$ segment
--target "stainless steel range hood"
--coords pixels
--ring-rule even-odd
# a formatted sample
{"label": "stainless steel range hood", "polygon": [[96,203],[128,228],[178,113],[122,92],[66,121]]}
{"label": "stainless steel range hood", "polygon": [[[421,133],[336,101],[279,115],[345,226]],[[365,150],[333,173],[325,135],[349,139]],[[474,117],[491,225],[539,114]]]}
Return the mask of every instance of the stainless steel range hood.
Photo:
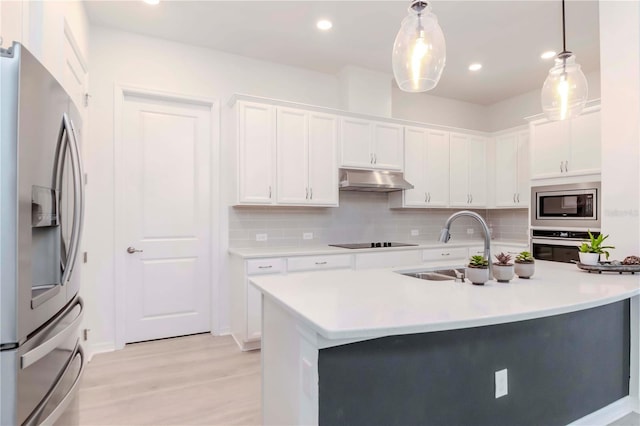
{"label": "stainless steel range hood", "polygon": [[402,172],[347,169],[340,169],[340,175],[339,189],[342,191],[357,191],[380,192],[390,192],[411,189],[415,187],[405,180]]}

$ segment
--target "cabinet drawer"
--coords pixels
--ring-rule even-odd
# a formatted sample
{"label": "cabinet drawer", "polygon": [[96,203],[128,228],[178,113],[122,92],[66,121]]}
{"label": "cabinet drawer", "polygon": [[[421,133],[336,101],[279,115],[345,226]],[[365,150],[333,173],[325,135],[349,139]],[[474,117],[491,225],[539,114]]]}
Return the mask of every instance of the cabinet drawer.
{"label": "cabinet drawer", "polygon": [[351,268],[351,255],[329,255],[327,256],[293,257],[287,259],[288,268],[286,269],[290,272],[313,270],[347,268]]}
{"label": "cabinet drawer", "polygon": [[383,251],[372,253],[357,254],[355,261],[356,269],[387,268],[414,265],[420,264],[420,250],[404,250],[402,251]]}
{"label": "cabinet drawer", "polygon": [[454,248],[428,249],[423,250],[423,261],[446,260],[453,260],[466,259],[468,255],[468,250],[464,247],[458,247]]}
{"label": "cabinet drawer", "polygon": [[262,274],[277,273],[281,272],[283,269],[283,265],[282,258],[267,258],[265,259],[253,259],[247,261],[247,274],[250,275]]}

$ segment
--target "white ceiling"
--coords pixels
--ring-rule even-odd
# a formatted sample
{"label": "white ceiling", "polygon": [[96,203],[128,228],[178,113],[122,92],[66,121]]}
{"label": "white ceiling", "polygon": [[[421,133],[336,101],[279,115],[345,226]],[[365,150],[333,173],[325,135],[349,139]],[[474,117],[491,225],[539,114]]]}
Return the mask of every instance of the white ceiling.
{"label": "white ceiling", "polygon": [[[137,1],[87,1],[86,7],[91,23],[265,60],[334,74],[349,64],[392,74],[391,52],[396,33],[410,3],[404,0],[380,1],[162,1],[156,7]],[[439,85],[428,94],[486,105],[541,87],[552,62],[540,60],[540,54],[546,50],[561,50],[561,4],[560,0],[548,1],[472,1],[434,0],[431,4],[445,35],[447,46],[447,63]],[[597,71],[599,67],[598,1],[566,0],[567,47],[575,53],[585,72]],[[333,20],[333,30],[322,32],[314,27],[319,17]],[[471,62],[481,62],[484,68],[475,74],[466,69]]]}

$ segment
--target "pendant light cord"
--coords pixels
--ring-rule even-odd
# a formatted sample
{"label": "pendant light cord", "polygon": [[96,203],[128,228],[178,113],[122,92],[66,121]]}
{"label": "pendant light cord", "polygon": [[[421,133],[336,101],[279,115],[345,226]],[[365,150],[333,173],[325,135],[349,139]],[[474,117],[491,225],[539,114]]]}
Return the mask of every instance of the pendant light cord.
{"label": "pendant light cord", "polygon": [[563,43],[563,53],[566,52],[566,37],[565,18],[565,0],[562,0],[562,23]]}

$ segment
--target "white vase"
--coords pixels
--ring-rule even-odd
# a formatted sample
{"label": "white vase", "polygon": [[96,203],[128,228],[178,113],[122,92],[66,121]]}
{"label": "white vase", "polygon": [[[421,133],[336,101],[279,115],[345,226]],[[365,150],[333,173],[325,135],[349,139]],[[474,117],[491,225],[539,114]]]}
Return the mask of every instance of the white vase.
{"label": "white vase", "polygon": [[535,263],[522,263],[516,262],[515,265],[515,273],[519,278],[528,279],[534,274],[535,270]]}
{"label": "white vase", "polygon": [[510,280],[514,278],[514,264],[508,265],[499,265],[493,264],[493,275],[495,279],[499,282],[506,283],[510,281]]}
{"label": "white vase", "polygon": [[598,263],[600,259],[600,254],[598,253],[587,253],[579,252],[579,256],[580,262],[581,263],[585,265],[598,265]]}
{"label": "white vase", "polygon": [[482,285],[489,280],[489,268],[479,268],[465,267],[465,274],[466,278],[470,280],[473,284],[478,285]]}

